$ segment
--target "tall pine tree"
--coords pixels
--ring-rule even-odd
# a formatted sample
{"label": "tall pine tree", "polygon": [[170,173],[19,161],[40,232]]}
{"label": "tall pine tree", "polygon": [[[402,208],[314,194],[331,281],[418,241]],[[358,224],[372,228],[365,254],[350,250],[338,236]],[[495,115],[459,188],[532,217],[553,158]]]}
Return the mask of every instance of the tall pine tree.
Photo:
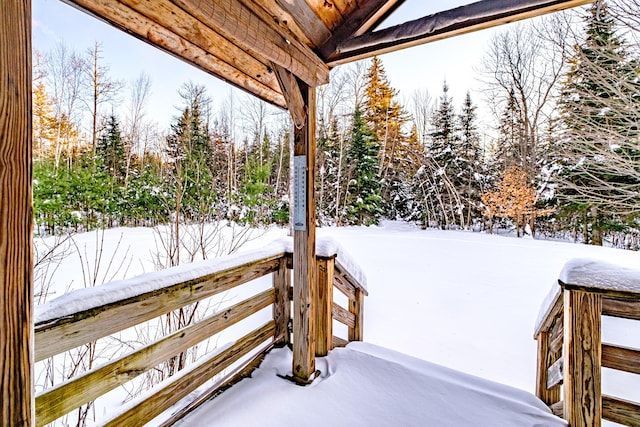
{"label": "tall pine tree", "polygon": [[375,136],[368,127],[361,110],[357,107],[353,116],[351,136],[351,143],[347,155],[347,162],[349,166],[349,178],[347,198],[348,223],[369,225],[378,223],[382,213],[382,204],[378,158],[379,147]]}

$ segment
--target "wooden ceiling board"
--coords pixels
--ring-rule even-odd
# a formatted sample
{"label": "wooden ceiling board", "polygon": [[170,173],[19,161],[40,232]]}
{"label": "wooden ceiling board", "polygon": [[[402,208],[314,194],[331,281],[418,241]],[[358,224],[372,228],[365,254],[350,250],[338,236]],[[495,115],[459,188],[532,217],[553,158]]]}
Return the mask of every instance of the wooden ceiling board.
{"label": "wooden ceiling board", "polygon": [[279,6],[294,18],[294,19],[305,33],[308,39],[312,42],[314,46],[320,46],[326,42],[331,36],[331,32],[305,0],[276,0]]}
{"label": "wooden ceiling board", "polygon": [[334,5],[335,0],[297,0],[301,2],[305,2],[310,6],[314,13],[324,24],[332,33],[343,21],[343,17],[339,9]]}
{"label": "wooden ceiling board", "polygon": [[271,18],[276,25],[284,29],[288,32],[294,34],[295,38],[306,45],[313,48],[315,45],[298,24],[291,14],[281,7],[276,0],[252,0],[255,4],[260,6]]}
{"label": "wooden ceiling board", "polygon": [[64,2],[85,12],[107,23],[184,61],[237,87],[247,91],[270,103],[280,107],[286,108],[286,104],[276,80],[274,85],[273,80],[275,76],[264,75],[270,80],[268,84],[254,78],[204,49],[182,38],[174,32],[155,22],[146,16],[118,1],[110,0],[63,0]]}

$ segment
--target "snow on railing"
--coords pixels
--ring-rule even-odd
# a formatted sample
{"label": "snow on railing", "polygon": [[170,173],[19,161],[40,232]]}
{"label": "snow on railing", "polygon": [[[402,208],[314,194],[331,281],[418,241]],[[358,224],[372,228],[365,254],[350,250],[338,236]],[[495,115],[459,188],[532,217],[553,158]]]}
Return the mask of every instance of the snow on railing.
{"label": "snow on railing", "polygon": [[[563,415],[572,427],[600,426],[602,418],[626,425],[640,425],[640,404],[626,400],[601,394],[601,373],[602,367],[633,373],[640,374],[640,349],[631,348],[602,343],[601,332],[601,315],[618,317],[640,321],[640,271],[595,260],[575,259],[566,264],[543,304],[535,328],[535,338],[538,342],[538,352],[536,394],[558,414]],[[564,391],[561,402],[561,386]]]}
{"label": "snow on railing", "polygon": [[[266,275],[272,275],[272,286],[240,302],[225,308],[116,359],[105,363],[36,395],[36,424],[44,425],[123,384],[235,324],[254,317],[260,311],[272,305],[271,319],[259,326],[260,320],[247,321],[252,330],[229,345],[203,357],[125,406],[102,425],[140,425],[152,419],[222,371],[241,362],[248,364],[274,345],[285,345],[292,342],[290,337],[292,245],[291,239],[281,239],[264,248],[177,267],[95,287],[73,291],[37,308],[35,319],[35,360],[42,360],[124,330],[211,297]],[[335,241],[319,239],[317,245],[317,287],[314,301],[315,355],[322,356],[336,346],[344,345],[349,341],[362,340],[364,297],[367,293],[364,274],[357,265]],[[348,340],[333,337],[332,325],[334,319],[348,326]],[[346,295],[349,307],[344,308],[333,301],[333,286]]]}

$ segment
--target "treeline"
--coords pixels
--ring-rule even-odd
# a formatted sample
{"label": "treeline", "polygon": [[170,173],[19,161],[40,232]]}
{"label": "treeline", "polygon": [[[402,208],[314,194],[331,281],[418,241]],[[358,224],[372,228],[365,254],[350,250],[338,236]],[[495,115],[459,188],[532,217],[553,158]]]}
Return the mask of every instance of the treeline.
{"label": "treeline", "polygon": [[[640,192],[638,133],[640,84],[637,43],[633,37],[639,12],[635,0],[620,0],[612,5],[596,1],[576,24],[574,14],[561,14],[532,25],[515,27],[496,36],[489,45],[478,73],[496,125],[479,127],[476,104],[469,93],[457,106],[446,83],[435,100],[424,90],[401,102],[379,59],[332,71],[332,84],[318,89],[317,214],[320,225],[375,224],[382,218],[412,220],[426,227],[488,230],[513,227],[517,233],[539,233],[595,244],[607,243],[636,249],[638,245],[638,211]],[[213,100],[204,87],[185,83],[180,92],[184,105],[171,125],[157,125],[146,118],[145,108],[151,83],[146,75],[129,84],[111,79],[98,44],[82,55],[61,46],[45,55],[36,55],[34,77],[34,204],[36,221],[46,233],[118,225],[148,225],[178,221],[201,222],[225,219],[248,224],[287,223],[289,214],[290,124],[287,115],[259,102],[246,100],[235,106],[233,98]]]}

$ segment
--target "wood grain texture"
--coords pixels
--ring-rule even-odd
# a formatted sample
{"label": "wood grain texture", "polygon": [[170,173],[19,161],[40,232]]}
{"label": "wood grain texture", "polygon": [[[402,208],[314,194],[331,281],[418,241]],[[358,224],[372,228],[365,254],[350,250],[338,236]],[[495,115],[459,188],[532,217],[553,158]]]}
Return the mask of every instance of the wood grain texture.
{"label": "wood grain texture", "polygon": [[315,355],[321,357],[326,356],[333,347],[332,341],[333,337],[333,316],[332,316],[333,300],[334,258],[318,258],[316,261],[317,271],[317,289],[315,301],[316,308],[315,313],[316,346]]}
{"label": "wood grain texture", "polygon": [[301,128],[306,123],[306,111],[304,101],[295,77],[292,73],[280,65],[273,63],[272,65],[281,89],[281,91],[286,101],[289,112],[296,128]]}
{"label": "wood grain texture", "polygon": [[351,328],[355,328],[356,324],[356,316],[350,312],[346,309],[335,303],[332,303],[332,317],[337,321]]}
{"label": "wood grain texture", "polygon": [[31,193],[32,189],[31,151],[32,145],[31,106],[31,0],[3,0],[0,4],[0,284],[0,426],[30,426],[34,422],[32,383],[33,304],[32,215]]}
{"label": "wood grain texture", "polygon": [[310,40],[306,33],[302,28],[299,22],[297,22],[289,12],[281,7],[276,0],[253,0],[254,3],[262,7],[266,13],[270,15],[275,24],[286,29],[286,31],[294,34],[296,39],[312,48],[316,46],[314,42]]}
{"label": "wood grain texture", "polygon": [[339,347],[346,347],[349,343],[350,342],[346,340],[336,336],[334,336],[333,339],[333,346],[334,348]]}
{"label": "wood grain texture", "polygon": [[621,399],[604,395],[602,399],[603,413],[603,417],[608,420],[624,425],[634,427],[640,427],[640,404],[622,399]]}
{"label": "wood grain texture", "polygon": [[306,230],[294,230],[294,242],[293,265],[294,269],[293,326],[293,376],[304,382],[308,381],[315,370],[315,316],[313,303],[317,286],[316,279],[315,256],[316,242],[315,217],[315,142],[316,93],[315,89],[299,81],[301,91],[307,110],[308,119],[303,127],[294,129],[294,156],[306,156],[306,187],[305,191],[306,205]]}
{"label": "wood grain texture", "polygon": [[103,426],[115,427],[143,425],[162,413],[208,380],[227,368],[254,349],[274,336],[275,328],[275,323],[271,321],[241,338],[232,345],[223,351],[196,363],[186,369],[179,375],[173,377],[158,386],[154,394],[144,400],[140,400],[128,406],[127,410],[104,423]]}
{"label": "wood grain texture", "polygon": [[316,47],[320,46],[330,38],[331,32],[321,19],[316,14],[306,1],[302,0],[276,0],[278,6],[287,12],[298,24],[305,33],[307,37]]}
{"label": "wood grain texture", "polygon": [[342,22],[344,18],[340,9],[337,5],[337,3],[343,3],[341,8],[345,9],[344,1],[338,0],[302,0],[310,6],[314,13],[332,33]]}
{"label": "wood grain texture", "polygon": [[287,267],[286,260],[282,259],[277,269],[273,274],[273,285],[275,292],[275,301],[273,307],[273,316],[276,326],[275,336],[283,336],[277,344],[284,345],[290,344],[289,323],[291,316],[290,300],[289,291],[291,287],[291,274]]}
{"label": "wood grain texture", "polygon": [[369,295],[367,289],[357,280],[353,276],[342,264],[339,258],[336,258],[335,268],[339,275],[347,281],[350,286],[356,289],[360,289],[364,294],[365,296]]}
{"label": "wood grain texture", "polygon": [[548,372],[550,366],[555,362],[554,355],[550,350],[550,338],[548,333],[543,331],[538,334],[537,339],[537,358],[536,381],[536,396],[548,406],[559,401],[560,399],[560,387],[548,388]]}
{"label": "wood grain texture", "polygon": [[640,374],[640,350],[638,349],[612,345],[608,344],[602,344],[602,366],[605,367],[619,370],[631,373]]}
{"label": "wood grain texture", "polygon": [[640,294],[634,299],[622,299],[604,296],[603,300],[603,315],[606,315],[640,321]]}
{"label": "wood grain texture", "polygon": [[251,298],[234,305],[217,314],[209,316],[195,324],[186,327],[142,348],[65,382],[41,394],[36,397],[36,420],[38,426],[43,426],[84,404],[97,398],[178,354],[231,326],[273,303],[275,290],[269,289]]}
{"label": "wood grain texture", "polygon": [[334,286],[349,299],[355,299],[355,289],[345,277],[336,269],[334,276]]}
{"label": "wood grain texture", "polygon": [[577,290],[570,290],[564,289],[564,346],[563,350],[564,366],[564,417],[572,427],[600,427],[602,418],[601,381],[601,323],[602,301],[601,295]]}
{"label": "wood grain texture", "polygon": [[[244,3],[238,0],[172,0],[179,6],[193,16],[197,17],[200,22],[222,35],[233,44],[255,57],[262,58],[275,63],[287,69],[310,86],[318,86],[329,82],[329,69],[321,59],[307,46],[294,39],[289,40],[285,34],[281,34],[277,29],[263,21],[255,11],[256,5],[252,2]],[[149,5],[160,0],[139,0]]]}
{"label": "wood grain texture", "polygon": [[[171,29],[166,28],[133,9],[117,1],[107,0],[61,0],[80,9],[115,27],[176,57],[239,88],[247,91],[279,107],[286,108],[286,103],[279,89],[275,76],[269,74],[266,66],[250,56],[243,54],[224,60],[226,54],[235,52],[218,49],[213,53],[179,36]],[[241,67],[244,63],[256,65],[248,70],[236,68]],[[200,37],[200,42],[207,42]]]}
{"label": "wood grain texture", "polygon": [[80,312],[61,318],[35,325],[36,360],[40,360],[136,325],[142,322],[167,313],[186,305],[228,290],[247,282],[271,273],[278,269],[282,255],[275,256],[228,269],[195,279],[179,283],[158,290]]}
{"label": "wood grain texture", "polygon": [[364,300],[365,294],[362,289],[356,289],[356,295],[355,299],[349,301],[349,311],[354,315],[355,319],[355,324],[353,328],[349,327],[348,333],[349,337],[349,341],[363,341],[364,337],[363,335],[364,317]]}

